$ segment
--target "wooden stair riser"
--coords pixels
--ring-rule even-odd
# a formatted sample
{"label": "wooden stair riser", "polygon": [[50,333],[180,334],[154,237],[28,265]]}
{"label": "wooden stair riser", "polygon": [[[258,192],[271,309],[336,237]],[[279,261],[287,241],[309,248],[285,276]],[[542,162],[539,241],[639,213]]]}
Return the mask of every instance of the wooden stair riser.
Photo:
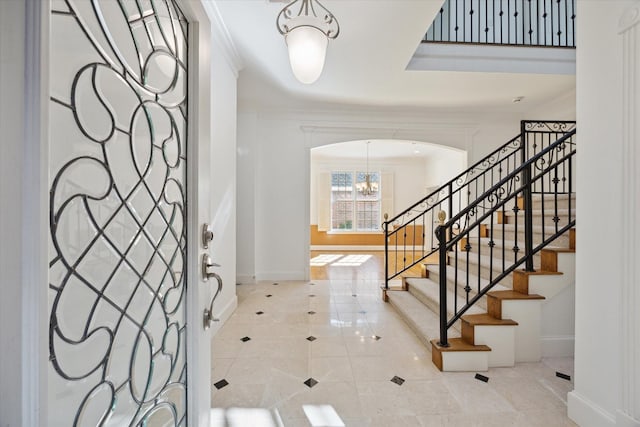
{"label": "wooden stair riser", "polygon": [[487,371],[489,367],[489,354],[491,350],[488,346],[472,346],[464,342],[459,338],[454,338],[449,340],[450,348],[443,348],[438,345],[437,340],[432,340],[432,361],[441,371],[454,372],[479,371]]}

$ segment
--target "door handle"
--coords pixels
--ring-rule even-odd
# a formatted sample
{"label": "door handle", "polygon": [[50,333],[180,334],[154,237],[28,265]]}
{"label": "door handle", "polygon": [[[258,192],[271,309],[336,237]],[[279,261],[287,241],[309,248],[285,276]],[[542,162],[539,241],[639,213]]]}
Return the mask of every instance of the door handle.
{"label": "door handle", "polygon": [[203,254],[202,264],[203,280],[207,281],[211,278],[215,279],[217,283],[217,289],[210,303],[209,308],[205,308],[203,316],[203,326],[205,330],[210,328],[212,322],[218,322],[220,319],[213,317],[213,306],[216,299],[221,292],[223,285],[222,278],[216,273],[210,270],[210,268],[221,266],[213,262],[208,254]]}
{"label": "door handle", "polygon": [[211,278],[216,276],[216,273],[210,271],[211,268],[216,267],[220,267],[219,264],[213,262],[211,258],[208,254],[204,254],[202,258],[202,263],[201,267],[202,271],[203,281],[207,281]]}

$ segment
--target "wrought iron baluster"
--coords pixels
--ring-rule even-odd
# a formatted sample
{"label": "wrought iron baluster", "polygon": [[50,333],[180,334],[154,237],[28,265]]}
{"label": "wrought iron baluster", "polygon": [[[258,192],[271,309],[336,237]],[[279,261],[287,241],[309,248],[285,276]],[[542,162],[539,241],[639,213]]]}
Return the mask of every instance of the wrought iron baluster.
{"label": "wrought iron baluster", "polygon": [[489,12],[488,4],[488,0],[485,0],[485,31],[484,29],[485,35],[485,43],[489,43],[488,30],[489,32],[488,23],[488,10]]}
{"label": "wrought iron baluster", "polygon": [[572,45],[574,46],[576,45],[575,40],[575,17],[576,19],[575,10],[575,1],[577,0],[571,0],[572,16],[571,15],[572,25],[571,23],[572,31]]}
{"label": "wrought iron baluster", "polygon": [[[559,185],[558,171],[559,165],[554,166],[554,186],[555,184],[554,193],[554,218],[553,218],[555,225],[555,231],[557,234],[558,230],[559,215],[558,208],[559,203],[558,200],[558,183]],[[544,229],[543,231],[543,240],[544,238]]]}
{"label": "wrought iron baluster", "polygon": [[388,290],[389,288],[389,250],[388,243],[389,239],[388,228],[389,225],[388,220],[388,215],[386,212],[384,215],[383,229],[385,238],[384,241],[385,253],[384,262],[385,274],[384,278],[385,284],[385,289]]}
{"label": "wrought iron baluster", "polygon": [[572,162],[573,156],[570,156],[568,160],[569,166],[568,164],[569,174],[569,178],[568,199],[568,219],[570,223],[572,219],[572,181],[573,177],[572,172]]}
{"label": "wrought iron baluster", "polygon": [[455,4],[455,41],[457,42],[459,41],[458,36],[459,32],[458,15],[458,1],[456,1]]}
{"label": "wrought iron baluster", "polygon": [[547,0],[542,0],[543,4],[542,5],[543,9],[542,11],[543,29],[542,27],[544,38],[543,36],[543,41],[542,45],[547,46],[548,46],[547,28],[547,24],[548,20],[547,19],[548,15],[547,8]]}
{"label": "wrought iron baluster", "polygon": [[470,14],[469,18],[470,22],[470,40],[472,43],[474,38],[473,25],[474,12],[473,5],[473,1],[471,0],[470,3],[470,9],[469,14]]}
{"label": "wrought iron baluster", "polygon": [[447,259],[446,230],[444,226],[440,225],[436,231],[439,243],[439,291],[440,313],[439,312],[440,320],[440,340],[439,345],[443,347],[449,347],[448,341],[447,318],[448,318],[447,309],[446,263]]}
{"label": "wrought iron baluster", "polygon": [[481,260],[482,262],[481,253],[481,237],[482,225],[481,225],[477,227],[478,231],[477,245],[478,253],[478,276],[477,274],[478,280],[477,286],[478,288],[478,293],[480,293],[481,289],[480,290],[481,284],[481,267],[482,269]]}

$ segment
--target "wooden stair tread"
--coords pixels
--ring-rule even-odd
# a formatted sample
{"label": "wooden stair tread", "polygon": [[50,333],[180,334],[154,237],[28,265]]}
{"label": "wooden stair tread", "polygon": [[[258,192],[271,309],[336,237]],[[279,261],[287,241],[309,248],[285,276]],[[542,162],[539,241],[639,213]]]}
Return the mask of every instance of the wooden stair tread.
{"label": "wooden stair tread", "polygon": [[541,250],[541,252],[546,251],[560,253],[575,253],[576,251],[575,249],[569,248],[568,248],[547,247]]}
{"label": "wooden stair tread", "polygon": [[514,273],[522,274],[527,275],[562,275],[565,273],[561,272],[548,271],[546,270],[539,269],[535,271],[515,270],[514,269]]}
{"label": "wooden stair tread", "polygon": [[498,319],[492,316],[487,313],[478,314],[466,315],[462,316],[462,320],[472,326],[492,326],[505,325],[514,326],[519,324],[511,319]]}
{"label": "wooden stair tread", "polygon": [[526,294],[510,290],[504,290],[502,291],[490,291],[487,295],[491,297],[501,300],[536,300],[545,299],[543,296],[535,294]]}
{"label": "wooden stair tread", "polygon": [[438,351],[445,352],[472,351],[491,351],[491,348],[485,345],[475,345],[468,343],[461,338],[448,338],[449,347],[445,347],[439,346],[437,338],[431,341],[433,348],[437,348]]}

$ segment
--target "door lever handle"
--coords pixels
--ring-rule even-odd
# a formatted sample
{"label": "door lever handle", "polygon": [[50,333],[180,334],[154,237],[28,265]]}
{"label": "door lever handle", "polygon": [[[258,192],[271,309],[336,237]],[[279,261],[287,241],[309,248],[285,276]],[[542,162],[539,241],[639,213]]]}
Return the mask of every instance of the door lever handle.
{"label": "door lever handle", "polygon": [[220,265],[213,262],[208,254],[203,254],[202,264],[203,280],[207,281],[211,278],[215,279],[217,283],[217,288],[208,308],[205,308],[203,316],[203,326],[205,330],[210,328],[212,322],[218,322],[220,319],[213,317],[213,306],[216,299],[221,292],[223,285],[222,278],[216,273],[209,269],[215,267],[220,267]]}
{"label": "door lever handle", "polygon": [[217,289],[210,303],[209,309],[205,308],[203,318],[203,325],[205,330],[210,328],[212,322],[218,322],[220,319],[213,317],[213,306],[216,299],[222,290],[223,284],[221,277],[216,273],[211,273],[212,277],[216,279],[217,283]]}
{"label": "door lever handle", "polygon": [[215,267],[220,267],[220,265],[216,263],[213,262],[211,258],[208,254],[204,254],[202,260],[202,266],[201,264],[202,271],[203,281],[208,281],[210,278],[215,277],[215,273],[209,270],[212,268]]}

